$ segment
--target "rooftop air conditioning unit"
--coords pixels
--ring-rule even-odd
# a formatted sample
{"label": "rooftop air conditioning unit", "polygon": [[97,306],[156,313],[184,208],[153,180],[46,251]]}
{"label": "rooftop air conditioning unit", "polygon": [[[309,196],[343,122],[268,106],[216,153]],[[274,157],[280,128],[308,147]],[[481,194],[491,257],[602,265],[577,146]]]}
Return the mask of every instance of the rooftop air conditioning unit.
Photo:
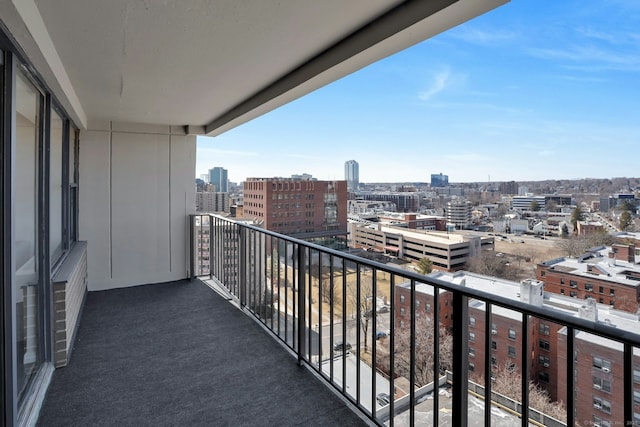
{"label": "rooftop air conditioning unit", "polygon": [[602,389],[600,388],[602,387],[598,384],[594,384],[593,387],[598,390]]}
{"label": "rooftop air conditioning unit", "polygon": [[607,367],[603,367],[601,368],[602,372],[609,373],[610,371],[611,370]]}
{"label": "rooftop air conditioning unit", "polygon": [[543,366],[545,367],[549,367],[550,366],[549,363],[544,363]]}

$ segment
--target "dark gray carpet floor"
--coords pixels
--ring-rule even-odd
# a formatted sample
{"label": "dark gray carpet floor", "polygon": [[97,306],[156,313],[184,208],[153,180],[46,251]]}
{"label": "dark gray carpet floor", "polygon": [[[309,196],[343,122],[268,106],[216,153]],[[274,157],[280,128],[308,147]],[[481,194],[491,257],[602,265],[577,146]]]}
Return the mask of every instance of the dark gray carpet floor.
{"label": "dark gray carpet floor", "polygon": [[270,426],[335,426],[364,425],[363,421],[306,369],[297,366],[296,360],[251,319],[199,281],[176,282],[89,293],[69,366],[56,370],[38,421],[41,426],[147,425]]}

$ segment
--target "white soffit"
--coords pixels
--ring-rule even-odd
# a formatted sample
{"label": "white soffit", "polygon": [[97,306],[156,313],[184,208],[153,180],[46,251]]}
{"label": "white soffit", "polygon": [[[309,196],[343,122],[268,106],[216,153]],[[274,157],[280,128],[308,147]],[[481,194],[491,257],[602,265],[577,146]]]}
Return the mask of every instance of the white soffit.
{"label": "white soffit", "polygon": [[[28,29],[41,50],[48,45],[36,39],[47,33],[52,42],[48,48],[59,56],[61,67],[52,56],[39,52],[49,63],[50,73],[43,73],[50,87],[62,91],[56,96],[67,106],[84,111],[88,119],[157,124],[205,126],[207,133],[215,135],[267,112],[380,59],[421,41],[502,4],[508,0],[423,0],[403,2],[399,0],[182,0],[17,0],[35,3],[45,27]],[[398,29],[376,42],[380,28],[365,29],[358,48],[338,63],[332,64],[332,55],[340,56],[340,51],[329,50],[313,71],[289,80],[290,74],[304,64],[313,62],[320,54],[382,15],[393,13],[399,7],[422,5],[436,5],[435,13],[417,23]],[[32,18],[29,23],[23,16],[24,26],[39,25]],[[396,27],[382,24],[382,32]],[[65,81],[66,74],[73,85],[70,89]],[[49,74],[57,80],[51,84]]]}

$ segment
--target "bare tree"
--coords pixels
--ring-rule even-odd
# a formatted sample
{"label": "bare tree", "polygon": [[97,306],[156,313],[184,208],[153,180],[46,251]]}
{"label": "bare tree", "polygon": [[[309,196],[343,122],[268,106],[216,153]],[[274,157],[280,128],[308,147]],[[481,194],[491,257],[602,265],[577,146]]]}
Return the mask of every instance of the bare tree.
{"label": "bare tree", "polygon": [[360,280],[359,295],[358,292],[358,285],[357,281],[350,281],[347,285],[347,299],[352,310],[357,313],[359,307],[360,317],[358,321],[364,335],[364,344],[365,352],[368,348],[368,344],[370,320],[376,315],[376,300],[374,294],[373,296],[371,278],[361,275]]}
{"label": "bare tree", "polygon": [[576,235],[563,239],[559,240],[557,246],[560,251],[566,256],[573,257],[577,257],[588,252],[589,249],[604,245],[610,245],[615,241],[614,237],[604,232],[586,236]]}
{"label": "bare tree", "polygon": [[[419,313],[416,317],[416,337],[411,337],[410,327],[407,323],[401,328],[396,328],[395,343],[395,372],[407,378],[410,376],[411,346],[412,338],[415,340],[415,381],[417,386],[423,386],[430,383],[434,380],[434,330],[432,317]],[[440,373],[451,368],[453,352],[453,342],[452,337],[442,326],[439,331],[439,359]],[[381,361],[382,365],[388,367],[389,361],[387,356],[386,360]]]}
{"label": "bare tree", "polygon": [[[512,362],[505,362],[497,365],[492,371],[492,391],[507,397],[516,401],[520,401],[521,397],[521,390],[522,378],[520,373]],[[562,403],[551,401],[549,394],[532,381],[529,381],[529,406],[545,414],[561,421],[566,422],[566,410]],[[478,375],[471,379],[480,384],[484,384],[484,378]]]}
{"label": "bare tree", "polygon": [[467,261],[465,268],[468,271],[488,276],[501,278],[508,280],[517,280],[520,275],[520,270],[503,257],[496,256],[497,254],[492,251],[482,251],[481,253]]}

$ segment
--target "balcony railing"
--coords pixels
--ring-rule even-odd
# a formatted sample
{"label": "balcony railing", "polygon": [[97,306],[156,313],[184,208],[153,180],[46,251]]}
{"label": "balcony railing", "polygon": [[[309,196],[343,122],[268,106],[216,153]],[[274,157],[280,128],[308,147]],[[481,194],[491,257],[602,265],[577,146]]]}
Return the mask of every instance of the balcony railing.
{"label": "balcony railing", "polygon": [[[223,286],[233,299],[296,355],[299,364],[307,366],[373,422],[380,425],[440,424],[447,416],[454,425],[466,425],[473,418],[483,425],[499,425],[499,418],[510,417],[506,425],[575,425],[609,421],[611,425],[632,425],[640,407],[634,400],[640,389],[634,383],[634,363],[638,364],[640,335],[542,306],[538,306],[424,276],[416,273],[326,248],[217,216],[191,215],[191,274]],[[578,411],[578,379],[592,381],[592,369],[587,371],[579,365],[579,355],[578,332],[606,339],[610,348],[618,348],[619,360],[614,360],[617,373],[611,395],[621,396],[618,407],[587,417]],[[530,406],[530,398],[548,383],[555,385],[547,392],[560,403],[561,413],[552,415]],[[499,365],[508,362],[518,396],[509,398],[492,389],[498,387]],[[556,325],[557,340],[536,340],[537,334],[549,334],[548,324]],[[516,327],[508,328],[498,327],[493,335],[495,318],[510,318]],[[508,357],[498,354],[504,343],[510,343]],[[471,320],[470,311],[481,310],[483,318]],[[549,355],[533,355],[538,346]],[[505,342],[495,343],[501,332],[505,333]],[[551,375],[547,372],[550,364],[555,367]]]}

